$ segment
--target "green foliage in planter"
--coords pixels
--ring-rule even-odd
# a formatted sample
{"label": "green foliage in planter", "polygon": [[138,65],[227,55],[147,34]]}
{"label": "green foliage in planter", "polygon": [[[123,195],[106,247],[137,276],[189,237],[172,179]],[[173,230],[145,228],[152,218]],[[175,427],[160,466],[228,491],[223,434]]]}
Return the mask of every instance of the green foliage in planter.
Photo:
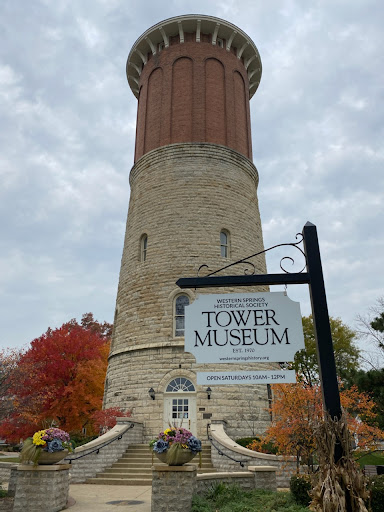
{"label": "green foliage in planter", "polygon": [[382,512],[384,509],[384,475],[379,475],[371,478],[369,484],[369,488],[371,495],[370,499],[371,507],[372,512]]}
{"label": "green foliage in planter", "polygon": [[290,480],[290,490],[296,503],[300,504],[304,506],[308,506],[311,500],[311,499],[308,493],[312,488],[311,480],[309,475],[293,475]]}
{"label": "green foliage in planter", "polygon": [[251,444],[251,442],[255,440],[259,441],[260,440],[259,438],[251,437],[246,437],[244,438],[240,438],[235,441],[238,444],[244,447],[245,447],[250,444]]}
{"label": "green foliage in planter", "polygon": [[80,433],[71,433],[70,435],[71,441],[73,448],[75,448],[81,446],[90,442],[93,440],[98,438],[98,436],[97,435],[93,436],[85,436],[84,434]]}
{"label": "green foliage in planter", "polygon": [[[243,438],[236,439],[236,443],[246,448],[249,445],[254,441],[260,441],[260,438],[256,437],[247,437]],[[275,454],[277,454],[278,450],[276,446],[271,442],[266,442],[268,443],[263,443],[262,448],[263,446],[264,453]]]}

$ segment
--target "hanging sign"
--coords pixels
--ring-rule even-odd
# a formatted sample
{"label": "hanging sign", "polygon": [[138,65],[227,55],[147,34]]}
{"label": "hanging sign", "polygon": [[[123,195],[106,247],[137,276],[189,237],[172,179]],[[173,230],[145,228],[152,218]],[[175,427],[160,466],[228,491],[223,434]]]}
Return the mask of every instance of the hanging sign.
{"label": "hanging sign", "polygon": [[293,370],[268,370],[264,371],[250,371],[228,372],[197,372],[197,385],[208,385],[249,384],[267,384],[290,383],[296,383],[296,372]]}
{"label": "hanging sign", "polygon": [[202,294],[190,305],[185,307],[185,351],[193,354],[197,362],[204,363],[233,363],[280,362],[293,361],[295,353],[304,348],[304,341],[300,309],[299,303],[293,301],[282,292],[260,292],[262,293],[210,294]]}

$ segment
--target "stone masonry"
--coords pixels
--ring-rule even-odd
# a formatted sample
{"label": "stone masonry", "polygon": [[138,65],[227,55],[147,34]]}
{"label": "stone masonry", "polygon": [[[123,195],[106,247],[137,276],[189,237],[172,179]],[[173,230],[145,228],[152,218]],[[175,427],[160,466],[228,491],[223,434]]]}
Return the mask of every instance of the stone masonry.
{"label": "stone masonry", "polygon": [[69,484],[69,465],[61,465],[57,465],[41,466],[19,465],[17,469],[17,476],[16,489],[14,501],[13,512],[58,512],[66,508],[68,498]]}
{"label": "stone masonry", "polygon": [[152,489],[151,512],[189,512],[191,508],[193,495],[196,491],[196,484],[197,466],[194,464],[186,464],[182,466],[167,466],[155,464],[152,469],[153,476],[152,485]]}
{"label": "stone masonry", "polygon": [[94,477],[105,469],[109,467],[119,459],[127,449],[129,445],[141,443],[143,436],[143,431],[142,424],[131,418],[117,418],[117,425],[111,430],[97,439],[75,449],[73,453],[68,455],[64,462],[71,461],[70,468],[71,483],[77,483],[84,482],[88,479]]}
{"label": "stone masonry", "polygon": [[[219,234],[224,227],[231,235],[231,252],[234,260],[262,249],[262,235],[256,195],[257,170],[247,158],[225,147],[209,144],[174,144],[153,151],[141,158],[131,171],[131,194],[115,317],[114,332],[105,391],[105,404],[131,410],[134,417],[142,420],[145,425],[145,438],[149,439],[163,428],[163,395],[166,384],[176,375],[182,375],[196,382],[196,372],[202,368],[189,353],[185,353],[183,339],[173,336],[173,301],[180,292],[175,283],[180,276],[195,275],[203,253],[204,262],[214,269],[227,263],[220,255]],[[259,432],[264,431],[268,421],[266,386],[215,386],[209,403],[204,387],[197,386],[197,409],[204,409],[198,417],[198,436],[205,436],[206,425],[211,417],[228,419],[229,431],[238,437],[249,435],[249,417],[257,415],[259,423]],[[147,261],[138,262],[140,238],[144,231],[148,236]],[[255,261],[259,273],[266,272],[264,257]],[[233,365],[220,364],[215,370],[234,370]],[[148,395],[150,386],[156,391],[156,400],[152,401]],[[262,369],[259,364],[244,365],[242,369]],[[243,273],[244,266],[231,269],[232,273]],[[193,300],[197,294],[188,290],[186,294]],[[244,292],[240,287],[224,290]],[[223,291],[215,289],[209,289],[210,294]],[[204,370],[213,370],[212,364]],[[204,422],[207,414],[212,415]]]}

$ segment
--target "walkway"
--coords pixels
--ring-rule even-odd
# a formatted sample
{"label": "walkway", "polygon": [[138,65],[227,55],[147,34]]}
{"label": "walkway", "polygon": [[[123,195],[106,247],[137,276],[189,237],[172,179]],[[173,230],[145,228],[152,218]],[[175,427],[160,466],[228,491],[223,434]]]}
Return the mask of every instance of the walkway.
{"label": "walkway", "polygon": [[151,497],[152,487],[148,486],[129,486],[113,485],[71,484],[69,490],[70,499],[68,512],[151,512]]}

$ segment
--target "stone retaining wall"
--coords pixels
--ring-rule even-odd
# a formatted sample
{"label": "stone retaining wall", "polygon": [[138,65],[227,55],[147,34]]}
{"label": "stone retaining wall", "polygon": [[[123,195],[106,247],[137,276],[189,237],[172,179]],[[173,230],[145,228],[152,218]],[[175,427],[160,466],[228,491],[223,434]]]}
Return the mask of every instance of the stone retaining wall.
{"label": "stone retaining wall", "polygon": [[[276,468],[277,487],[281,488],[285,488],[289,487],[289,482],[292,475],[296,473],[296,461],[294,457],[287,458],[285,457],[251,451],[239,445],[225,433],[222,421],[212,422],[210,429],[210,434],[212,438],[211,458],[213,466],[219,471],[242,472],[246,466],[267,466]],[[243,461],[244,467],[243,467],[236,461]],[[220,456],[220,452],[224,454]]]}
{"label": "stone retaining wall", "polygon": [[[80,483],[94,477],[119,459],[125,452],[130,444],[141,444],[143,441],[143,424],[131,418],[117,418],[117,425],[107,433],[88,443],[77,448],[62,461],[63,464],[70,464],[70,469],[71,483]],[[5,483],[9,482],[12,468],[18,466],[13,463],[0,462],[0,483]],[[121,435],[121,439],[115,439]],[[104,445],[109,442],[111,444]]]}
{"label": "stone retaining wall", "polygon": [[212,487],[219,483],[234,484],[244,490],[250,491],[256,488],[265,489],[276,491],[276,468],[266,467],[249,467],[248,471],[238,472],[230,472],[203,474],[197,475],[197,465],[193,464],[186,464],[182,466],[167,466],[155,464],[152,468],[153,477],[152,488],[152,512],[188,512],[191,510],[192,498],[194,494],[204,494]]}
{"label": "stone retaining wall", "polygon": [[206,492],[208,490],[219,483],[224,483],[230,485],[234,484],[244,490],[251,491],[254,487],[254,478],[253,473],[246,471],[241,472],[226,472],[210,473],[197,475],[197,482],[196,493],[203,496]]}
{"label": "stone retaining wall", "polygon": [[[71,483],[80,483],[94,477],[119,459],[125,452],[130,444],[139,444],[143,442],[143,427],[142,423],[130,418],[117,418],[117,425],[105,434],[85,445],[79,447],[63,461],[66,463],[71,463],[71,468],[70,472],[71,478]],[[103,447],[104,444],[114,440],[109,444]],[[115,439],[121,435],[121,439]]]}
{"label": "stone retaining wall", "polygon": [[0,462],[0,484],[2,483],[6,483],[9,481],[10,477],[11,469],[14,465],[14,464],[7,462]]}
{"label": "stone retaining wall", "polygon": [[262,466],[264,467],[249,466],[248,471],[236,472],[223,472],[203,474],[197,475],[197,479],[196,494],[203,494],[210,488],[220,482],[230,485],[235,485],[241,488],[241,489],[250,491],[256,488],[275,491],[277,490],[276,477],[276,468]]}

